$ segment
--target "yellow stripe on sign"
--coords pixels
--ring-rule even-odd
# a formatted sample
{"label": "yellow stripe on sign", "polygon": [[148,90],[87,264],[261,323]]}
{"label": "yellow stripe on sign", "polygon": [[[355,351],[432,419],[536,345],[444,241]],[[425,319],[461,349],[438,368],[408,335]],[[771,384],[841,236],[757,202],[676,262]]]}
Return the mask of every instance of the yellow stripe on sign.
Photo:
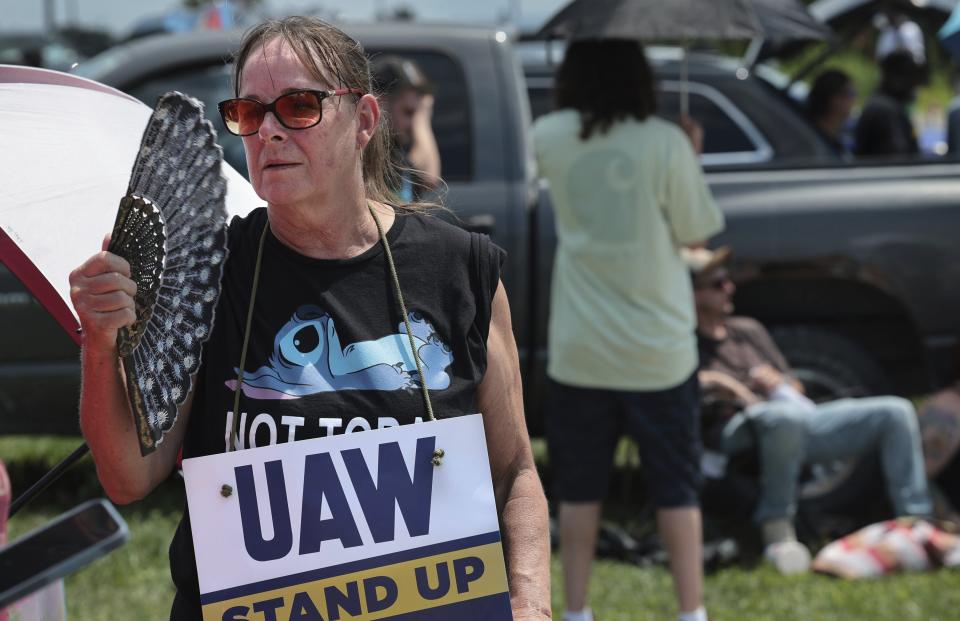
{"label": "yellow stripe on sign", "polygon": [[374,620],[507,592],[508,586],[500,542],[488,544],[301,584],[205,605],[203,609],[203,621],[259,621],[265,619],[285,620],[291,618],[358,620]]}

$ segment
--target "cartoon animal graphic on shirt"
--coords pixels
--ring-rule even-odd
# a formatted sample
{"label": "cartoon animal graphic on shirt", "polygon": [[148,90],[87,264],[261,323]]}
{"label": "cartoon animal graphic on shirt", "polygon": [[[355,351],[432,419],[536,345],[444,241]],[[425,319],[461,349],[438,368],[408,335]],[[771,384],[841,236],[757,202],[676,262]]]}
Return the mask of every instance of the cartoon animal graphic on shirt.
{"label": "cartoon animal graphic on shirt", "polygon": [[[267,364],[252,372],[243,371],[241,390],[249,397],[260,399],[295,399],[316,393],[343,390],[371,390],[392,391],[419,387],[418,371],[410,352],[410,340],[403,322],[399,324],[398,332],[375,340],[352,343],[343,346],[332,318],[315,305],[305,305],[297,309],[293,316],[280,330],[274,340],[274,350]],[[439,339],[432,325],[419,313],[411,311],[408,315],[415,348],[420,358],[427,387],[433,390],[444,390],[450,385],[450,376],[445,372],[453,360],[451,349]],[[225,382],[232,391],[236,386],[236,377]]]}

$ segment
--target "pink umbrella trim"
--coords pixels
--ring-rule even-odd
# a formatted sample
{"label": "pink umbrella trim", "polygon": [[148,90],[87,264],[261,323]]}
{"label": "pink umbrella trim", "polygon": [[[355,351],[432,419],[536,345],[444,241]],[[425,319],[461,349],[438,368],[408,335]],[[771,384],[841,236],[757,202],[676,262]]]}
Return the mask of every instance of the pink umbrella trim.
{"label": "pink umbrella trim", "polygon": [[4,230],[0,229],[0,259],[34,296],[41,305],[51,314],[77,345],[81,345],[81,337],[79,331],[79,322],[71,310],[47,279]]}

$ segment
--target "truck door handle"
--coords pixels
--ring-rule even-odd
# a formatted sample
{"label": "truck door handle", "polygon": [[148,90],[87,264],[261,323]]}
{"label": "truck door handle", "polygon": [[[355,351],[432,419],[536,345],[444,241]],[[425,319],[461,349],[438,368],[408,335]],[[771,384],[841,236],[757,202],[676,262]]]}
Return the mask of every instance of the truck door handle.
{"label": "truck door handle", "polygon": [[477,214],[463,219],[463,228],[469,231],[491,235],[495,228],[495,224],[496,220],[494,215],[490,214]]}

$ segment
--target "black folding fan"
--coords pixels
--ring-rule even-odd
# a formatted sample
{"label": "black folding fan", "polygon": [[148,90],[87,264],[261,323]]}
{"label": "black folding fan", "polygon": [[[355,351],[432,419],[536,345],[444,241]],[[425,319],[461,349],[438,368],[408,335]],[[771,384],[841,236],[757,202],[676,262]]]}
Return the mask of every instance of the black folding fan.
{"label": "black folding fan", "polygon": [[192,377],[199,367],[202,345],[210,335],[226,253],[226,182],[221,174],[222,151],[211,123],[204,118],[202,103],[176,91],[161,96],[147,125],[125,195],[121,201],[108,250],[129,261],[132,279],[137,283],[135,324],[119,331],[117,343],[122,358],[129,400],[135,420],[142,454],[152,453],[176,420],[178,411],[191,389]]}

